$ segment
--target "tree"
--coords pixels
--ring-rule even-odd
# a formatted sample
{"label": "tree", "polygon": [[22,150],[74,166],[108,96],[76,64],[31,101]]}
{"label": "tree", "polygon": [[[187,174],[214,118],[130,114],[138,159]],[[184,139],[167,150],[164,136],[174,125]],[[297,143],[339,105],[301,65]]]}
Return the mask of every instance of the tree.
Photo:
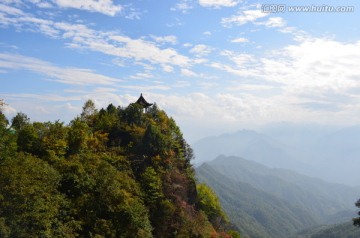
{"label": "tree", "polygon": [[17,148],[16,141],[16,137],[12,130],[11,131],[8,127],[8,123],[9,123],[2,111],[2,107],[5,105],[3,101],[4,100],[0,100],[0,163],[5,159],[14,156],[16,152]]}
{"label": "tree", "polygon": [[3,106],[6,104],[3,102],[4,101],[0,99],[0,128],[6,128],[9,122],[8,121],[3,113]]}
{"label": "tree", "polygon": [[[48,154],[48,152],[56,147],[63,147],[66,145],[61,145],[59,144],[64,143],[57,139],[59,139],[58,131],[54,130],[55,127],[61,127],[61,123],[57,122],[53,124],[50,122],[40,123],[42,122],[33,122],[35,123],[30,123],[23,126],[21,130],[17,132],[17,143],[19,152],[26,152],[41,157]],[[57,150],[55,153],[60,151]]]}
{"label": "tree", "polygon": [[67,143],[66,139],[67,135],[67,129],[62,122],[57,121],[54,123],[46,123],[47,130],[46,131],[43,138],[42,139],[42,146],[44,150],[45,150],[47,154],[53,154],[59,156],[63,156],[66,154],[67,150]]}
{"label": "tree", "polygon": [[0,126],[0,164],[3,159],[14,157],[16,155],[17,149],[16,137],[13,132],[6,128],[4,128]]}
{"label": "tree", "polygon": [[107,110],[101,109],[97,118],[96,122],[94,126],[96,130],[100,130],[104,132],[111,133],[116,129],[115,127],[120,123],[119,116],[117,112],[117,110],[111,103],[107,108]]}
{"label": "tree", "polygon": [[17,134],[18,134],[17,139],[17,143],[19,151],[30,153],[37,155],[41,154],[40,143],[41,145],[39,135],[33,124],[28,124],[23,127]]}
{"label": "tree", "polygon": [[200,209],[203,210],[209,219],[217,229],[222,223],[227,222],[227,219],[224,212],[222,210],[220,203],[216,194],[212,189],[205,184],[197,184],[197,189]]}
{"label": "tree", "polygon": [[45,162],[35,157],[29,155],[19,154],[19,156],[10,160],[6,160],[0,167],[1,172],[0,175],[0,228],[4,234],[6,230],[10,237],[55,237],[57,233],[60,237],[70,237],[63,233],[64,230],[70,232],[71,228],[66,226],[66,219],[62,215],[61,211],[64,210],[66,203],[64,196],[57,191],[58,184],[60,179],[59,173]]}
{"label": "tree", "polygon": [[70,122],[70,126],[68,132],[67,137],[68,153],[69,155],[78,153],[87,149],[86,140],[87,137],[90,132],[90,129],[88,125],[83,121],[79,118],[78,117],[76,118]]}
{"label": "tree", "polygon": [[[358,213],[359,217],[353,219],[353,225],[356,226],[360,227],[360,210]],[[360,208],[360,199],[355,203],[356,207]]]}
{"label": "tree", "polygon": [[151,226],[148,217],[148,212],[140,195],[141,194],[139,186],[134,179],[127,174],[127,172],[119,171],[105,160],[113,161],[117,158],[108,159],[110,155],[106,156],[106,160],[102,157],[95,153],[89,153],[72,155],[70,160],[60,160],[62,176],[60,189],[71,201],[73,216],[77,218],[82,225],[81,237],[91,237],[91,233],[94,237],[136,237],[140,238],[145,237],[151,237]]}
{"label": "tree", "polygon": [[133,125],[140,126],[143,118],[143,109],[141,105],[134,103],[132,103],[126,108],[122,112],[124,120],[130,125],[133,126]]}
{"label": "tree", "polygon": [[173,119],[155,105],[145,113],[139,104],[130,104],[127,108],[116,107],[111,104],[98,112],[90,99],[85,103],[81,115],[73,120],[67,125],[59,121],[51,122],[31,122],[25,114],[19,113],[11,120],[12,128],[1,110],[2,100],[0,100],[0,237],[136,237],[140,238],[163,237],[228,237],[224,231],[219,229],[219,218],[225,219],[214,193],[200,185],[197,192],[194,172],[190,163],[193,154],[191,149],[184,139],[180,130]]}
{"label": "tree", "polygon": [[159,176],[156,172],[153,167],[147,167],[141,177],[141,183],[143,190],[145,200],[147,204],[152,205],[153,205],[160,200],[159,199],[163,197],[163,195],[161,191],[161,180]]}
{"label": "tree", "polygon": [[27,115],[21,112],[19,112],[12,120],[12,122],[11,127],[15,129],[16,131],[20,131],[24,126],[30,123],[30,119],[27,116]]}
{"label": "tree", "polygon": [[149,156],[164,155],[167,150],[169,150],[169,140],[167,140],[163,132],[162,134],[160,130],[157,126],[149,124],[147,128],[143,137],[142,143],[143,145],[143,152],[147,155]]}
{"label": "tree", "polygon": [[80,116],[81,120],[85,122],[89,125],[92,126],[94,122],[97,111],[97,110],[93,101],[91,100],[87,100],[84,105],[82,109],[82,112]]}

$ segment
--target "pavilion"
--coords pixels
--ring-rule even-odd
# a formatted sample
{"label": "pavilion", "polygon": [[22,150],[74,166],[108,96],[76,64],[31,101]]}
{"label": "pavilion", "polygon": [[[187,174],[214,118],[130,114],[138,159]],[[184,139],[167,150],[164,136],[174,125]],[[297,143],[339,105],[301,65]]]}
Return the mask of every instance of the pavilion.
{"label": "pavilion", "polygon": [[147,112],[149,107],[153,105],[152,103],[148,103],[143,96],[141,92],[141,94],[139,98],[136,102],[136,104],[138,104],[142,106],[145,112]]}

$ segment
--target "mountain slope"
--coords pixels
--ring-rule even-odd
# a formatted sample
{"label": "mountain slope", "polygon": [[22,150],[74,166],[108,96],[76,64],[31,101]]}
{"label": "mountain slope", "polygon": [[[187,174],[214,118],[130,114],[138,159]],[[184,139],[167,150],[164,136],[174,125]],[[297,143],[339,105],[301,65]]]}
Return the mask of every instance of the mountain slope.
{"label": "mountain slope", "polygon": [[231,221],[237,226],[242,234],[254,238],[278,238],[285,237],[307,227],[317,224],[317,220],[302,209],[275,196],[255,188],[248,184],[231,179],[219,173],[209,165],[205,163],[196,170],[198,180],[206,183],[212,187],[218,195],[224,209],[229,216]]}
{"label": "mountain slope", "polygon": [[353,226],[352,222],[346,222],[348,223],[337,224],[339,225],[327,226],[323,226],[316,228],[304,231],[301,232],[296,235],[295,235],[290,238],[356,238],[360,237],[360,228],[358,227]]}
{"label": "mountain slope", "polygon": [[[354,204],[358,197],[359,191],[356,189],[342,185],[328,183],[318,179],[304,176],[289,170],[281,169],[272,169],[254,162],[237,157],[231,157],[219,156],[218,158],[208,163],[211,167],[219,173],[233,180],[247,183],[258,189],[259,189],[298,206],[307,211],[314,217],[325,223],[333,222],[338,223],[351,219],[356,210]],[[338,216],[340,212],[343,216]],[[333,217],[338,219],[334,221]]]}

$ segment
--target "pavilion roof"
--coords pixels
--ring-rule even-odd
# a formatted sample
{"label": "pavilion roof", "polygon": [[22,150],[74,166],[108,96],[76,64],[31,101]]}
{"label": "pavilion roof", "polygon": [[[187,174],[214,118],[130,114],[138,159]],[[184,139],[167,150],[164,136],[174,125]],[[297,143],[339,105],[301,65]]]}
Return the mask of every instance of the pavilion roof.
{"label": "pavilion roof", "polygon": [[138,104],[144,107],[145,108],[149,107],[154,104],[151,103],[148,103],[142,95],[142,92],[139,98],[136,102]]}

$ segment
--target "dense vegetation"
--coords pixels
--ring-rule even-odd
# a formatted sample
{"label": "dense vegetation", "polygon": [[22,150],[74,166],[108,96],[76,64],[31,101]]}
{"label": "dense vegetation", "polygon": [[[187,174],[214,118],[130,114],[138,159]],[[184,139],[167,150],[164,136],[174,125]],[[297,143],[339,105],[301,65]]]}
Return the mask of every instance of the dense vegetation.
{"label": "dense vegetation", "polygon": [[[358,217],[354,218],[353,219],[353,225],[359,227],[360,227],[360,210],[358,213]],[[360,208],[360,199],[358,199],[356,203],[355,202],[356,207]]]}
{"label": "dense vegetation", "polygon": [[200,181],[204,182],[210,185],[218,195],[224,208],[230,219],[237,227],[244,237],[259,238],[288,238],[289,234],[293,234],[300,230],[317,223],[311,216],[301,209],[272,195],[256,189],[250,185],[245,183],[235,181],[224,176],[219,173],[206,163],[196,170]]}
{"label": "dense vegetation", "polygon": [[160,237],[239,237],[237,233],[228,229],[228,223],[214,192],[204,184],[196,185],[193,171],[190,161],[193,156],[192,150],[183,138],[182,134],[175,121],[154,105],[145,113],[139,104],[131,104],[125,108],[110,105],[105,109],[97,110],[91,100],[85,103],[82,113],[67,125],[59,121],[53,122],[32,122],[24,113],[19,113],[9,122],[0,109],[0,237],[129,237],[133,238]]}

